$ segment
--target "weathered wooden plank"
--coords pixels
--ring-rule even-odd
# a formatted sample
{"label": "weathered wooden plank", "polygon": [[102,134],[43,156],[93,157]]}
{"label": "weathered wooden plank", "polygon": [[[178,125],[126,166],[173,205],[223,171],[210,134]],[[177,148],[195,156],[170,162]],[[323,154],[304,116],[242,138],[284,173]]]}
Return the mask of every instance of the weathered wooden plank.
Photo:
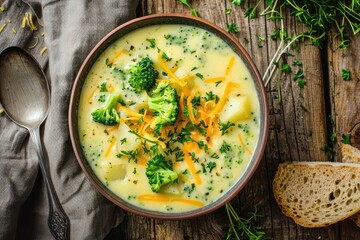
{"label": "weathered wooden plank", "polygon": [[[296,56],[286,56],[283,60],[293,67],[291,73],[280,73],[278,82],[275,76],[267,88],[270,112],[270,128],[268,144],[265,155],[258,169],[248,184],[235,199],[231,202],[240,215],[245,217],[256,205],[260,216],[257,223],[264,228],[268,236],[274,239],[340,239],[360,239],[355,230],[353,223],[347,220],[339,225],[334,225],[328,228],[310,229],[299,227],[293,221],[282,214],[277,205],[272,194],[272,179],[280,162],[289,161],[322,161],[327,160],[326,155],[320,149],[327,141],[326,115],[325,96],[324,92],[329,91],[324,81],[323,71],[328,71],[328,66],[324,70],[321,62],[326,61],[323,57],[321,50],[308,44],[301,44],[288,51]],[[262,74],[267,66],[275,52],[279,42],[271,40],[270,36],[276,27],[280,27],[279,19],[275,22],[267,20],[263,17],[250,20],[244,17],[245,8],[234,6],[230,1],[216,0],[212,1],[200,0],[191,2],[204,19],[211,21],[225,29],[227,23],[234,23],[238,26],[240,31],[234,35],[250,54]],[[229,225],[225,210],[221,208],[213,213],[196,219],[179,221],[145,220],[129,213],[121,231],[126,235],[125,239],[224,239],[226,235]],[[156,0],[144,0],[143,4],[146,10],[146,14],[161,13],[190,13],[189,9],[176,1]],[[296,23],[289,12],[285,12],[284,26],[288,33],[304,32],[303,26]],[[339,90],[337,85],[332,84],[331,95],[339,114],[349,122],[349,118],[354,122],[354,118],[360,118],[356,113],[351,117],[342,116],[346,111],[339,112],[339,108],[344,108],[344,99],[337,100],[335,92]],[[349,61],[355,81],[350,83],[348,94],[352,92],[353,87],[359,88],[359,77],[354,69],[359,69],[359,65],[354,65],[359,59],[359,55],[354,56]],[[294,79],[294,75],[298,69],[303,69],[306,82],[306,86],[302,90]],[[331,76],[340,71],[332,66],[335,58],[339,61],[340,56],[330,57],[332,53],[328,53],[330,62],[329,67]],[[359,97],[352,94],[350,102],[359,102]],[[303,67],[292,66],[295,61],[302,61]],[[225,9],[229,8],[233,11],[229,15],[225,15]],[[258,12],[262,11],[266,6],[261,5]],[[337,130],[343,125],[336,125]],[[259,40],[263,37],[265,41]]]}
{"label": "weathered wooden plank", "polygon": [[[351,38],[350,46],[346,50],[336,49],[340,42],[338,38],[336,38],[336,33],[334,30],[329,36],[329,43],[327,47],[330,92],[331,100],[331,112],[334,122],[333,131],[337,136],[339,142],[342,134],[347,134],[360,120],[360,71],[360,52],[358,47],[360,43],[360,39],[359,35]],[[340,223],[340,233],[341,239],[360,239],[360,229],[350,220],[345,220]],[[348,81],[342,81],[342,69],[349,70],[351,74],[351,79]],[[335,161],[341,161],[341,156],[338,145],[339,144],[334,143],[335,157]],[[359,136],[360,138],[359,132],[354,132],[351,134],[357,134],[357,136],[353,138],[351,143],[355,146],[360,147]],[[359,130],[359,128],[354,129]]]}
{"label": "weathered wooden plank", "polygon": [[[286,161],[298,161],[325,160],[325,156],[320,150],[321,145],[325,143],[325,128],[324,99],[318,97],[323,95],[322,75],[320,51],[314,47],[306,46],[300,46],[300,52],[289,50],[296,57],[285,57],[286,62],[290,65],[296,60],[302,61],[305,76],[312,76],[305,89],[301,90],[293,80],[294,72],[298,68],[293,67],[292,73],[280,74],[281,90],[275,77],[268,87],[268,96],[271,118],[269,139],[265,157],[251,181],[240,194],[240,202],[249,202],[261,209],[260,213],[263,217],[261,224],[269,235],[275,239],[315,239],[321,236],[328,239],[334,238],[332,232],[326,229],[314,230],[300,228],[289,219],[283,216],[272,197],[271,184],[278,163]],[[280,27],[279,21],[275,23],[267,20],[263,17],[248,20],[243,17],[243,9],[233,7],[233,11],[238,16],[234,19],[244,32],[243,35],[248,36],[249,44],[244,44],[261,72],[264,73],[267,66],[277,47],[277,43],[273,42],[270,36],[276,27]],[[299,27],[294,21],[286,12],[287,18],[283,21],[289,34]],[[318,126],[310,137],[308,133],[314,126]],[[304,111],[301,106],[306,106],[308,112]],[[259,7],[259,13],[263,10],[265,6]],[[265,42],[261,43],[260,38],[266,38]],[[241,212],[246,212],[246,207],[242,207]],[[299,94],[304,95],[304,100]]]}

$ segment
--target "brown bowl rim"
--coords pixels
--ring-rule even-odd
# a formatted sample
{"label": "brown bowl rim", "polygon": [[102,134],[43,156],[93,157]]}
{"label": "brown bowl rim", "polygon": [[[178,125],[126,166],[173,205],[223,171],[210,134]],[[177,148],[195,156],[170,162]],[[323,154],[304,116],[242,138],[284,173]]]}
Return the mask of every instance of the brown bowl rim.
{"label": "brown bowl rim", "polygon": [[[177,220],[195,218],[207,214],[216,210],[235,197],[245,186],[255,172],[263,156],[266,146],[268,135],[269,120],[268,105],[265,88],[259,72],[251,57],[238,40],[223,29],[215,24],[205,19],[184,14],[170,13],[164,13],[162,14],[154,14],[136,18],[128,21],[115,28],[102,38],[90,52],[83,62],[78,72],[72,87],[69,106],[68,116],[68,120],[71,143],[77,160],[83,172],[90,181],[93,186],[106,198],[111,202],[121,208],[129,212],[145,217],[163,220]],[[200,24],[207,25],[214,30],[213,33],[217,31],[226,36],[240,51],[239,55],[253,74],[254,80],[258,82],[259,100],[261,94],[263,102],[263,109],[260,111],[264,111],[262,120],[263,124],[263,138],[256,144],[261,146],[258,150],[258,157],[252,159],[253,164],[245,178],[237,187],[229,191],[218,200],[201,208],[181,213],[167,213],[156,211],[152,211],[141,208],[122,200],[130,206],[120,202],[116,197],[111,195],[111,191],[106,188],[95,175],[87,171],[90,169],[82,159],[87,160],[79,152],[83,152],[78,144],[77,133],[77,127],[74,126],[73,120],[77,115],[77,105],[75,105],[75,94],[78,88],[83,88],[79,84],[82,80],[82,74],[98,49],[112,36],[125,27],[139,22],[158,18],[173,18],[186,19],[190,21],[200,22]],[[237,184],[239,180],[234,183]],[[245,170],[246,173],[248,167]]]}

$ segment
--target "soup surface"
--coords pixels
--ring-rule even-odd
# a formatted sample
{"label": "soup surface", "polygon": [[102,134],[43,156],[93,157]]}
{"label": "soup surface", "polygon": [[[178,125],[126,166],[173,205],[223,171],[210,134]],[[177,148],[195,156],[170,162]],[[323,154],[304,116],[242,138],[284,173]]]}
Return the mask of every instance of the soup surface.
{"label": "soup surface", "polygon": [[[82,89],[78,114],[79,134],[83,152],[93,170],[106,187],[123,199],[142,208],[164,212],[184,212],[210,204],[220,197],[242,176],[258,140],[259,132],[259,103],[253,80],[243,61],[226,43],[213,34],[199,28],[183,25],[165,24],[138,29],[119,39],[104,51],[91,68]],[[144,58],[153,68],[135,76],[135,69]],[[151,75],[156,77],[155,84],[147,82],[145,89],[137,89],[137,84]],[[100,116],[93,112],[109,106],[116,95],[112,109]],[[120,117],[105,122],[98,118],[111,118],[116,114]]]}

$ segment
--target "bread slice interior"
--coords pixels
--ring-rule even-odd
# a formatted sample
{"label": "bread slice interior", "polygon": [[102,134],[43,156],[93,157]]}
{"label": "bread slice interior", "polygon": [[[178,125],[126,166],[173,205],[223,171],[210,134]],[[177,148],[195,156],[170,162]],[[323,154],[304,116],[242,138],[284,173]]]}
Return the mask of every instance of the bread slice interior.
{"label": "bread slice interior", "polygon": [[273,185],[273,190],[275,198],[283,213],[291,218],[298,224],[304,227],[322,227],[330,225],[349,217],[360,211],[360,164],[352,163],[318,162],[294,162],[280,164],[274,178]]}
{"label": "bread slice interior", "polygon": [[[351,163],[359,163],[360,165],[360,150],[348,144],[345,144],[341,143],[340,146],[341,151],[342,155],[342,162]],[[359,228],[360,226],[360,212],[358,212],[351,216],[351,218]]]}

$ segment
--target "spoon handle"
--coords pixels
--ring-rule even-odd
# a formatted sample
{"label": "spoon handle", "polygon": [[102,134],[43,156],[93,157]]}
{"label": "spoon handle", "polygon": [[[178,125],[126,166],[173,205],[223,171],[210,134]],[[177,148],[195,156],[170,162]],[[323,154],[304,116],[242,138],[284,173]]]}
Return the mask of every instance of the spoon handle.
{"label": "spoon handle", "polygon": [[49,210],[48,225],[50,230],[52,234],[56,240],[65,240],[69,239],[70,229],[70,221],[62,207],[60,203],[55,190],[52,182],[48,165],[49,165],[46,159],[43,151],[42,144],[40,138],[40,127],[34,127],[36,128],[29,129],[30,135],[35,145],[39,161],[40,168],[43,175],[44,180],[46,187],[49,205]]}

